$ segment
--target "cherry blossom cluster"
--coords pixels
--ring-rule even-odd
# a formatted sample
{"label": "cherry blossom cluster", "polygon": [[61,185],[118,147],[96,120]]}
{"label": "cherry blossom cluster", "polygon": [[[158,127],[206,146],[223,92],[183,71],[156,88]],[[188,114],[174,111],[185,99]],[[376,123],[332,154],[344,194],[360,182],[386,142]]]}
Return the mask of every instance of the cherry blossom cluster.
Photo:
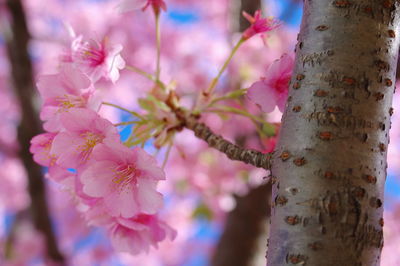
{"label": "cherry blossom cluster", "polygon": [[165,178],[163,170],[157,166],[157,161],[142,149],[137,147],[130,149],[121,142],[118,132],[112,123],[98,114],[102,99],[96,94],[94,84],[102,78],[115,82],[119,76],[119,72],[126,64],[120,55],[121,45],[111,45],[107,39],[99,42],[93,40],[85,41],[80,37],[75,37],[65,55],[61,57],[59,73],[39,77],[37,84],[43,103],[40,116],[44,123],[44,128],[47,132],[34,137],[31,142],[31,150],[37,163],[48,168],[48,178],[65,186],[70,190],[78,203],[88,224],[107,228],[112,242],[116,250],[136,254],[143,251],[148,251],[151,246],[157,247],[157,243],[168,237],[175,238],[175,231],[158,218],[157,214],[163,204],[163,195],[156,190],[157,183]]}
{"label": "cherry blossom cluster", "polygon": [[[154,138],[153,144],[158,150],[168,144],[172,147],[174,134],[182,130],[182,126],[174,111],[179,108],[179,99],[171,85],[166,85],[160,79],[160,42],[158,27],[160,10],[166,11],[166,3],[162,0],[123,0],[118,7],[121,12],[152,7],[156,18],[157,60],[156,72],[154,76],[134,67],[130,69],[154,81],[155,85],[146,98],[140,99],[139,104],[146,113],[144,116],[137,114],[140,120],[125,122],[136,124],[131,135],[125,143],[121,142],[118,132],[113,124],[100,116],[98,112],[103,102],[95,89],[96,81],[105,80],[114,83],[119,79],[119,71],[125,67],[125,61],[121,58],[122,45],[114,45],[106,38],[101,41],[86,40],[81,36],[76,36],[71,30],[71,42],[61,57],[58,74],[44,75],[38,79],[37,86],[43,101],[40,117],[43,121],[46,132],[33,138],[31,142],[31,150],[37,163],[48,168],[48,178],[64,186],[71,192],[88,224],[107,228],[112,242],[116,250],[136,254],[157,246],[161,240],[175,238],[176,232],[157,216],[163,205],[163,195],[157,191],[158,181],[166,179],[163,170],[157,166],[156,160],[139,147],[128,148],[138,144],[144,144],[149,138]],[[248,96],[258,104],[257,99],[269,98],[265,101],[272,109],[277,103],[281,110],[287,96],[287,86],[293,64],[289,57],[285,56],[271,66],[268,77],[270,81],[265,79],[250,87]],[[270,31],[278,26],[277,20],[261,17],[261,12],[257,11],[253,16],[243,14],[252,24],[243,34],[217,76],[202,95],[206,95],[193,110],[200,113],[222,99],[237,99],[245,94],[246,90],[240,89],[221,97],[216,94],[214,89],[222,73],[241,44],[256,34]],[[245,111],[241,113],[253,119],[255,118]],[[228,107],[228,112],[237,113],[234,109]]]}

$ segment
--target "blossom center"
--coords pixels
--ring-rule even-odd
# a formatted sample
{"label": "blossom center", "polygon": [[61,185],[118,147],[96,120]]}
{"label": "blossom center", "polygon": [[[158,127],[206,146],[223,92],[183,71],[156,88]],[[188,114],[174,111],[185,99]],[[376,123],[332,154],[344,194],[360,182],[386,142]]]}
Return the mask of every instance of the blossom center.
{"label": "blossom center", "polygon": [[81,157],[83,161],[87,161],[89,158],[92,151],[95,146],[103,141],[104,137],[104,136],[89,131],[81,134],[79,135],[84,139],[84,143],[78,146],[78,148],[77,148],[81,155]]}
{"label": "blossom center", "polygon": [[112,180],[112,181],[122,189],[129,185],[133,183],[136,183],[136,177],[138,173],[137,169],[132,165],[121,165],[123,166],[119,166],[114,170],[115,174]]}
{"label": "blossom center", "polygon": [[83,49],[81,53],[82,57],[89,65],[89,66],[94,67],[98,66],[104,63],[106,56],[105,51],[102,49],[96,49],[92,47],[84,49]]}
{"label": "blossom center", "polygon": [[57,97],[58,107],[61,109],[58,111],[65,111],[71,108],[76,107],[85,107],[85,105],[84,101],[81,97],[77,97],[72,95],[67,95],[66,93],[66,95],[59,97]]}
{"label": "blossom center", "polygon": [[49,141],[45,143],[42,145],[43,149],[43,154],[42,152],[43,159],[49,161],[49,166],[54,166],[56,162],[57,158],[56,155],[50,153],[50,152],[52,145],[52,140],[49,140]]}
{"label": "blossom center", "polygon": [[290,76],[284,76],[286,77],[282,77],[277,80],[276,81],[275,86],[274,86],[279,93],[287,92],[290,80]]}

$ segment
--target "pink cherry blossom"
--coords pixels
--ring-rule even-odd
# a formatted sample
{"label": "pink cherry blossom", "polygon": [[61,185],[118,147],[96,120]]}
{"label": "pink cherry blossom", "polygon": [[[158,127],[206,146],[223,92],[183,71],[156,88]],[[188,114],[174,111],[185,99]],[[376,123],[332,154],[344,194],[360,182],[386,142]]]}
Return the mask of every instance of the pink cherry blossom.
{"label": "pink cherry blossom", "polygon": [[95,82],[103,77],[107,80],[111,80],[114,84],[119,78],[119,71],[125,67],[125,63],[120,54],[123,48],[122,45],[111,45],[108,39],[104,38],[101,42],[94,41],[96,40],[83,41],[81,36],[73,40],[71,60],[75,64],[81,69]]}
{"label": "pink cherry blossom", "polygon": [[176,236],[176,231],[159,219],[157,215],[151,215],[140,213],[130,218],[124,218],[120,216],[116,217],[110,216],[101,199],[93,206],[84,211],[83,215],[88,224],[92,226],[99,226],[107,228],[113,245],[116,250],[122,252],[127,252],[133,255],[135,255],[143,251],[148,252],[151,245],[156,248],[158,247],[158,243],[168,238],[172,241]]}
{"label": "pink cherry blossom", "polygon": [[121,13],[122,12],[126,12],[138,9],[146,10],[149,6],[152,6],[155,13],[158,14],[162,8],[162,10],[166,11],[167,9],[166,3],[162,0],[122,0],[118,7]]}
{"label": "pink cherry blossom", "polygon": [[124,218],[129,218],[139,213],[152,214],[156,213],[162,206],[163,202],[162,195],[156,191],[157,181],[161,180],[165,178],[163,170],[157,167],[155,159],[139,148],[130,149],[121,144],[113,142],[108,142],[97,147],[93,154],[94,161],[80,174],[80,180],[83,185],[83,192],[92,197],[103,198],[108,212],[113,216],[121,216]]}
{"label": "pink cherry blossom", "polygon": [[55,133],[45,133],[37,135],[33,139],[32,137],[31,143],[30,152],[33,153],[33,157],[35,162],[43,166],[47,166],[48,167],[55,164],[56,157],[50,153],[51,146],[54,138],[57,134]]}
{"label": "pink cherry blossom", "polygon": [[52,75],[44,75],[40,77],[37,84],[39,91],[44,103],[40,115],[41,119],[45,121],[44,127],[47,131],[54,132],[58,132],[61,128],[59,118],[61,113],[68,111],[70,108],[85,107],[96,110],[100,106],[100,101],[93,91],[89,89],[91,83],[88,77],[70,64],[65,64],[61,69],[60,73]]}
{"label": "pink cherry blossom", "polygon": [[176,236],[176,231],[169,226],[164,222],[158,219],[158,217],[153,215],[140,214],[130,219],[117,218],[111,227],[110,232],[111,242],[116,250],[122,252],[127,252],[134,255],[144,251],[148,252],[151,246],[158,248],[158,242],[162,241],[168,238],[172,241]]}
{"label": "pink cherry blossom", "polygon": [[68,178],[72,178],[75,174],[71,173],[67,169],[56,164],[57,158],[56,154],[51,153],[52,144],[54,139],[57,135],[57,133],[44,133],[36,136],[31,140],[31,144],[30,151],[33,155],[34,161],[41,165],[48,167],[48,171],[45,176],[50,179],[58,183],[63,182]]}
{"label": "pink cherry blossom", "polygon": [[279,25],[278,21],[272,18],[262,18],[261,15],[261,11],[257,10],[254,15],[254,17],[243,11],[243,16],[251,23],[250,27],[245,30],[242,35],[243,39],[248,39],[257,34],[267,32],[272,30],[279,26]]}
{"label": "pink cherry blossom", "polygon": [[247,94],[250,100],[257,104],[263,111],[268,113],[273,111],[277,105],[279,109],[282,113],[285,107],[286,101],[288,94],[288,87],[292,72],[294,63],[293,59],[290,55],[284,54],[280,59],[273,62],[267,71],[266,76],[259,81],[255,82],[249,89]]}
{"label": "pink cherry blossom", "polygon": [[64,131],[61,132],[54,138],[51,150],[51,154],[57,156],[57,164],[63,167],[70,168],[76,168],[82,165],[88,161],[94,148],[105,140],[119,142],[119,135],[115,127],[107,120],[101,117],[95,112],[89,109],[79,108],[72,108],[69,112],[65,112],[60,115],[60,121]]}

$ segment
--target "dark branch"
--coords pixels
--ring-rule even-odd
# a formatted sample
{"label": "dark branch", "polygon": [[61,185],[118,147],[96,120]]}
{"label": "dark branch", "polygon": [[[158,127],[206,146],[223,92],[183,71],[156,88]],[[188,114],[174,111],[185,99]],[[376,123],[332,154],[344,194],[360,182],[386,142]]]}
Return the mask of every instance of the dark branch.
{"label": "dark branch", "polygon": [[271,154],[264,154],[258,151],[244,148],[232,143],[229,141],[211,131],[211,129],[203,123],[198,122],[197,118],[190,116],[184,119],[184,123],[185,127],[192,130],[198,138],[202,139],[207,142],[209,146],[214,148],[225,154],[229,159],[234,160],[241,161],[247,164],[250,164],[259,168],[263,168],[267,170],[271,169]]}
{"label": "dark branch", "polygon": [[31,210],[35,226],[45,237],[47,246],[48,256],[53,260],[59,262],[63,262],[63,257],[58,248],[55,236],[52,228],[48,206],[46,200],[46,191],[40,166],[33,161],[32,156],[29,151],[30,142],[31,138],[41,132],[41,126],[36,114],[32,100],[34,99],[34,86],[32,66],[28,51],[28,44],[30,37],[27,27],[25,14],[20,0],[8,0],[7,3],[11,19],[10,23],[11,28],[9,33],[6,37],[8,55],[11,67],[11,73],[16,95],[19,101],[21,112],[21,120],[18,129],[18,140],[20,144],[19,156],[25,167],[28,177],[28,187],[31,200]]}

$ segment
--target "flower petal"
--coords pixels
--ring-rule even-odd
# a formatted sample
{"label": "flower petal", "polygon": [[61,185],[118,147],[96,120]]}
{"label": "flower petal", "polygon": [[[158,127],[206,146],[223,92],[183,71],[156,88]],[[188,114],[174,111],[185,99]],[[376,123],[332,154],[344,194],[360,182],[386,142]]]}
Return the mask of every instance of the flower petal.
{"label": "flower petal", "polygon": [[138,179],[137,198],[140,207],[143,213],[150,214],[154,214],[162,208],[163,204],[163,198],[162,194],[156,191],[156,182],[144,179]]}
{"label": "flower petal", "polygon": [[83,192],[88,195],[92,197],[103,197],[107,196],[113,192],[112,180],[114,173],[112,170],[116,167],[115,163],[108,161],[102,161],[94,163],[82,172],[79,176],[79,178],[83,185]]}
{"label": "flower petal", "polygon": [[249,99],[260,107],[264,112],[268,113],[273,111],[274,110],[277,103],[277,96],[274,90],[268,86],[267,85],[262,79],[261,81],[255,82],[249,89],[247,95]]}

